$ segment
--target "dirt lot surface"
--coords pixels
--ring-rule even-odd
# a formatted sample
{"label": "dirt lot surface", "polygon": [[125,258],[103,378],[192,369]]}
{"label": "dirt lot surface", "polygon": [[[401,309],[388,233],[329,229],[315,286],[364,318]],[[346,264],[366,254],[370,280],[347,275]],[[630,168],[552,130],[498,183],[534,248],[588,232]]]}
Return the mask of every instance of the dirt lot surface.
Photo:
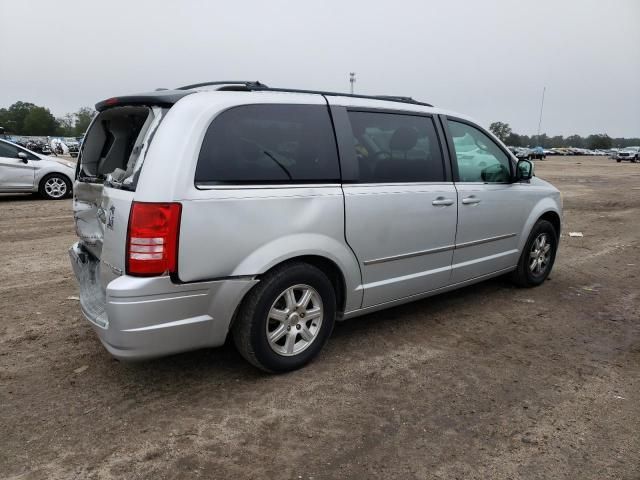
{"label": "dirt lot surface", "polygon": [[[640,470],[640,166],[601,158],[569,157],[537,162],[537,174],[562,189],[565,205],[565,227],[557,262],[549,281],[537,289],[516,289],[504,280],[490,281],[458,291],[339,324],[321,357],[302,371],[280,376],[264,375],[246,364],[231,346],[136,364],[115,362],[104,349],[79,311],[76,286],[65,250],[75,241],[69,201],[49,202],[27,197],[0,197],[0,476],[6,478],[401,478],[494,478],[639,479]],[[584,238],[568,238],[569,231],[582,231]]]}

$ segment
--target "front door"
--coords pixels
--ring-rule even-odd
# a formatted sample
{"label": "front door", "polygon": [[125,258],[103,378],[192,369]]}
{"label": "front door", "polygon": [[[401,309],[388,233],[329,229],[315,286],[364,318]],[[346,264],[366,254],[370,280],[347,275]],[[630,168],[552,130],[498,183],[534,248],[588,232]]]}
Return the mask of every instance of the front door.
{"label": "front door", "polygon": [[347,113],[351,136],[349,148],[357,172],[350,183],[344,183],[346,239],[359,261],[363,279],[363,307],[368,307],[426,292],[445,286],[449,283],[456,227],[456,190],[447,173],[436,127],[433,118],[425,115],[349,109]]}
{"label": "front door", "polygon": [[509,157],[496,142],[478,128],[470,123],[448,119],[447,123],[454,152],[454,171],[457,170],[456,184],[458,199],[458,224],[453,261],[452,283],[456,283],[490,274],[516,265],[519,257],[518,244],[530,207],[527,197],[521,193],[522,187],[519,183],[511,183],[513,165]]}
{"label": "front door", "polygon": [[[0,190],[9,191],[30,191],[33,187],[35,175],[35,167],[33,158],[38,158],[33,155],[15,146],[5,142],[0,142]],[[24,159],[18,157],[18,152],[23,152],[27,157]]]}

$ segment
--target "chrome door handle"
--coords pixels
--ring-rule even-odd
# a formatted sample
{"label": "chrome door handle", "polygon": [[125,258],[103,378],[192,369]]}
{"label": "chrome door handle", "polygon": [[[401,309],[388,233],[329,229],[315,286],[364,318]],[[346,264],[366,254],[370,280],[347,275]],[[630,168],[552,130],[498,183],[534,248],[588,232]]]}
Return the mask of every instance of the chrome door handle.
{"label": "chrome door handle", "polygon": [[480,203],[482,201],[473,195],[472,195],[468,197],[467,197],[462,200],[462,203],[468,205],[476,205]]}
{"label": "chrome door handle", "polygon": [[454,200],[445,198],[443,197],[437,197],[436,199],[432,201],[432,205],[437,206],[449,206],[454,204]]}

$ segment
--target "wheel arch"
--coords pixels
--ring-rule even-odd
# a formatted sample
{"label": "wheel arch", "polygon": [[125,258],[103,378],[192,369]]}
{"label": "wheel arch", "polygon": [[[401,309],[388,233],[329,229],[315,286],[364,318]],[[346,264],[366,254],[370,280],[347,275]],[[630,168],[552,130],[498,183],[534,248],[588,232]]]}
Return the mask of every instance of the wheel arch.
{"label": "wheel arch", "polygon": [[50,160],[42,159],[40,168],[36,170],[35,175],[35,183],[40,186],[41,181],[47,176],[51,174],[58,174],[68,179],[72,186],[75,180],[75,173],[74,169],[69,172],[65,171],[66,167],[60,164],[54,160]]}
{"label": "wheel arch", "polygon": [[349,311],[360,307],[362,299],[361,283],[361,275],[358,261],[353,253],[346,244],[332,237],[319,234],[294,234],[276,239],[263,245],[247,256],[243,260],[234,270],[231,276],[251,275],[259,278],[268,272],[285,263],[295,261],[305,262],[315,266],[325,272],[336,288],[336,293],[338,297],[338,311]]}
{"label": "wheel arch", "polygon": [[560,203],[559,198],[557,199],[553,197],[545,197],[539,201],[531,211],[524,225],[520,238],[518,249],[520,252],[523,250],[531,231],[536,223],[541,219],[549,221],[554,227],[558,235],[558,240],[560,237],[562,220]]}
{"label": "wheel arch", "polygon": [[313,254],[310,254],[291,257],[273,266],[268,270],[257,276],[260,278],[276,268],[278,268],[288,263],[307,263],[321,270],[327,277],[334,288],[336,295],[337,312],[339,316],[345,311],[346,305],[346,282],[344,274],[336,262],[324,256]]}
{"label": "wheel arch", "polygon": [[34,192],[41,192],[45,181],[52,176],[57,175],[67,180],[67,185],[69,189],[67,196],[72,195],[74,188],[74,179],[69,177],[66,173],[60,171],[54,170],[43,172],[35,185]]}
{"label": "wheel arch", "polygon": [[559,238],[560,237],[561,231],[561,219],[559,214],[555,211],[549,210],[542,214],[537,220],[546,220],[550,222],[554,227]]}
{"label": "wheel arch", "polygon": [[[290,257],[275,264],[255,277],[259,281],[267,274],[275,269],[287,264],[298,263],[306,263],[312,265],[322,271],[327,276],[333,287],[336,295],[336,305],[337,321],[347,309],[347,286],[345,276],[342,270],[336,262],[324,256],[316,254],[304,254]],[[244,293],[235,308],[229,323],[228,331],[231,331],[231,327],[236,321],[238,313],[242,304],[250,292],[257,286],[255,285]]]}

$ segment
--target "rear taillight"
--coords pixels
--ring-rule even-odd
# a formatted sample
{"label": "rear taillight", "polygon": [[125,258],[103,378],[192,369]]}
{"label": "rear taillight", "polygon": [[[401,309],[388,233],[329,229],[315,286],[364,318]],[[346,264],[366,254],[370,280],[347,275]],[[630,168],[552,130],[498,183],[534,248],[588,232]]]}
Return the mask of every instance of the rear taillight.
{"label": "rear taillight", "polygon": [[126,258],[126,271],[128,275],[139,276],[155,276],[177,272],[178,239],[181,213],[181,203],[153,203],[133,202],[130,213],[127,237]]}

